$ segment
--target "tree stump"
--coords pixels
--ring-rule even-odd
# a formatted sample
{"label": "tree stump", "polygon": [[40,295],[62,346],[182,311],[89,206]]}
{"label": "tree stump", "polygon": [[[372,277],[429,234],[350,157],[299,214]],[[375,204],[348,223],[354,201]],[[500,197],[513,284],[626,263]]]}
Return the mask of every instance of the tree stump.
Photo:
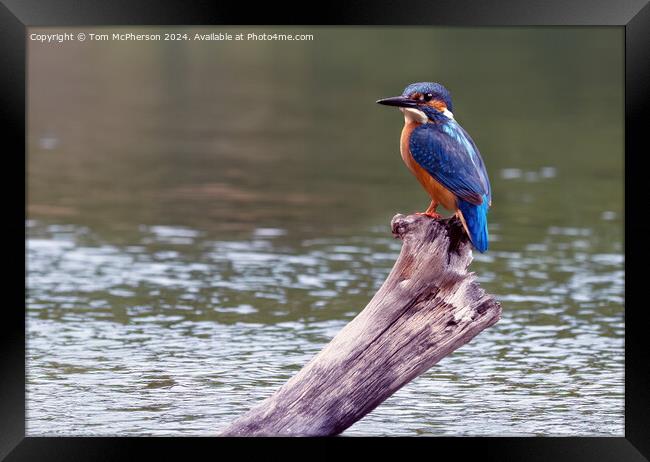
{"label": "tree stump", "polygon": [[500,319],[501,309],[499,303],[476,284],[475,275],[466,270],[472,259],[471,246],[459,220],[454,217],[439,221],[423,215],[398,215],[391,222],[393,234],[403,240],[401,252],[389,276],[367,306],[347,325],[300,371],[271,396],[232,423],[220,436],[329,436],[339,434],[372,410],[396,391]]}

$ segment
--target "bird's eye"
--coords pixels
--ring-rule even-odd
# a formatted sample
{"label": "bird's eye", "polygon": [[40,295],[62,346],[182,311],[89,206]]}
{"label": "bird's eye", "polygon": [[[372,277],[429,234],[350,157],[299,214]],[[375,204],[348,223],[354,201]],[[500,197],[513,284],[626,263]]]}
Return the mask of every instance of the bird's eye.
{"label": "bird's eye", "polygon": [[433,97],[434,96],[430,93],[426,93],[428,94],[424,94],[422,98],[425,102],[430,102]]}

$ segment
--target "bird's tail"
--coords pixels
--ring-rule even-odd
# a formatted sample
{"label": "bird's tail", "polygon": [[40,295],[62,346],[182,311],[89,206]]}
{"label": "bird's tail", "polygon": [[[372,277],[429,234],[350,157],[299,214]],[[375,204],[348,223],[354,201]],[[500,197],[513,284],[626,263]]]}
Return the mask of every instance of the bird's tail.
{"label": "bird's tail", "polygon": [[458,201],[458,206],[461,213],[461,218],[472,243],[477,250],[482,253],[488,249],[488,231],[487,224],[488,198],[484,195],[482,205],[475,205],[460,199]]}

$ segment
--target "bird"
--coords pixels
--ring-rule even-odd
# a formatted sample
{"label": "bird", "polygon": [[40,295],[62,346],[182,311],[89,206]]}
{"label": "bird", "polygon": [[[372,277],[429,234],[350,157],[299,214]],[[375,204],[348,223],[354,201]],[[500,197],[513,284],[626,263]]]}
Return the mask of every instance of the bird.
{"label": "bird", "polygon": [[492,201],[491,187],[484,162],[476,145],[470,136],[454,118],[451,94],[442,84],[433,82],[417,82],[407,86],[401,95],[377,100],[379,104],[398,107],[405,117],[400,139],[400,152],[404,163],[431,197],[431,203],[425,212],[417,213],[437,219],[442,218],[436,211],[439,205],[452,212],[459,218],[474,248],[483,253],[487,251],[489,240],[487,222],[487,214]]}

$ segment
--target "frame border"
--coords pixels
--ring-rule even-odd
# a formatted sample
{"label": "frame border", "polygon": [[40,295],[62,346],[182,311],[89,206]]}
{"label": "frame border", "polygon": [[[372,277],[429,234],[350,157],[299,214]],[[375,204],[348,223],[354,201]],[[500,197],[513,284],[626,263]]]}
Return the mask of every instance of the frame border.
{"label": "frame border", "polygon": [[[630,268],[641,268],[649,252],[643,244],[650,232],[650,224],[641,223],[632,211],[644,209],[644,156],[649,150],[643,120],[650,120],[650,57],[648,52],[650,32],[650,0],[525,0],[439,0],[434,3],[423,0],[410,0],[407,8],[389,0],[318,4],[318,23],[300,9],[285,9],[268,2],[252,9],[246,4],[172,0],[115,0],[109,4],[96,0],[53,0],[48,3],[31,0],[0,0],[0,121],[7,129],[4,139],[13,147],[4,158],[14,163],[9,180],[1,183],[5,198],[13,198],[8,228],[15,234],[15,245],[4,246],[12,266],[7,283],[5,321],[0,341],[2,381],[0,387],[0,460],[83,460],[131,459],[134,452],[186,457],[188,451],[218,449],[238,441],[231,438],[46,438],[25,436],[25,273],[17,270],[25,270],[26,168],[26,49],[27,27],[89,25],[237,25],[286,24],[501,26],[622,26],[625,31],[625,234],[626,297],[643,287],[643,271],[626,271]],[[409,438],[408,445],[423,448],[476,454],[485,460],[562,461],[566,460],[641,461],[650,459],[650,370],[646,353],[650,348],[649,336],[643,332],[645,306],[639,296],[632,296],[632,309],[625,309],[625,437],[568,437],[522,438],[515,437]],[[324,442],[322,455],[349,441],[365,440],[369,438],[346,438],[314,439],[300,439],[310,446]],[[285,438],[262,438],[262,445],[284,443]],[[373,439],[372,445],[381,448],[385,439]],[[15,152],[24,152],[24,157],[10,155]]]}

